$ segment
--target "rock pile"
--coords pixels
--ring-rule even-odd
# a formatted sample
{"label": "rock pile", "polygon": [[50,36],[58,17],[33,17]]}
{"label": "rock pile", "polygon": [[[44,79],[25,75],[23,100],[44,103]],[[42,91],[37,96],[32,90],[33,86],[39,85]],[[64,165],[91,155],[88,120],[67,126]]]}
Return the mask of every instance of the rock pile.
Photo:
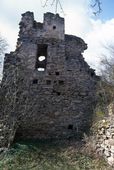
{"label": "rock pile", "polygon": [[114,116],[111,116],[111,117],[103,119],[103,120],[99,122],[97,135],[95,136],[97,136],[96,149],[99,154],[103,156],[104,156],[104,157],[111,166],[114,166]]}

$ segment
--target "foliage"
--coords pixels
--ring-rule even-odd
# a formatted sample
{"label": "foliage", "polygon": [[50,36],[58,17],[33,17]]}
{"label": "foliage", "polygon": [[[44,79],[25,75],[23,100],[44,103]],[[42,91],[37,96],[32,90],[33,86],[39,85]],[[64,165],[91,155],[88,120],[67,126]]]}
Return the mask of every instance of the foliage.
{"label": "foliage", "polygon": [[82,151],[82,146],[80,146],[80,144],[75,141],[48,141],[38,141],[35,143],[29,143],[31,142],[25,143],[26,142],[17,143],[8,151],[5,153],[1,154],[0,166],[0,170],[50,170],[111,170],[107,165],[105,161],[100,158],[94,158],[93,156],[89,155],[88,155]]}
{"label": "foliage", "polygon": [[114,46],[112,45],[108,45],[108,46],[104,48],[108,51],[109,55],[105,56],[107,55],[103,55],[103,59],[101,61],[101,67],[102,65],[101,69],[101,73],[103,81],[104,81],[111,85],[114,85],[114,56],[113,58],[114,54]]}
{"label": "foliage", "polygon": [[101,69],[100,67],[101,75],[101,80],[99,88],[97,92],[98,94],[98,101],[97,105],[96,110],[97,115],[102,115],[98,113],[104,113],[104,115],[108,114],[109,116],[109,108],[106,106],[110,106],[109,105],[114,103],[113,100],[114,102],[114,56],[113,58],[114,54],[114,46],[112,45],[106,45],[108,46],[104,46],[107,51],[108,51],[107,56],[105,55],[103,55],[103,59],[101,61]]}
{"label": "foliage", "polygon": [[106,47],[105,47],[108,51],[110,55],[111,56],[106,56],[105,54],[101,62],[101,80],[99,84],[99,86],[97,90],[98,101],[97,103],[96,112],[96,116],[101,116],[102,118],[104,114],[104,117],[108,112],[107,107],[109,104],[113,102],[114,96],[114,59],[113,54],[114,56],[114,50],[113,46],[109,45]]}
{"label": "foliage", "polygon": [[109,104],[113,102],[114,96],[114,86],[103,79],[103,77],[101,77],[101,79],[98,84],[96,93],[97,97],[97,101],[95,111],[94,110],[95,114],[94,120],[95,122],[97,121],[108,115],[108,106],[111,105]]}

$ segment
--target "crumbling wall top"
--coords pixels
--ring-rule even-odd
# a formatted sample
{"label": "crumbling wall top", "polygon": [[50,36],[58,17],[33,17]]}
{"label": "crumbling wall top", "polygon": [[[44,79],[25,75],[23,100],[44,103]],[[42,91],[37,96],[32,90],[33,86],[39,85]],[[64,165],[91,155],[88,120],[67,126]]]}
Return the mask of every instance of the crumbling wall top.
{"label": "crumbling wall top", "polygon": [[43,23],[36,22],[34,19],[34,15],[33,12],[27,11],[29,12],[27,12],[23,14],[22,13],[22,18],[20,24],[19,23],[20,27],[20,31],[19,36],[22,37],[29,37],[34,36],[32,37],[53,38],[63,40],[64,40],[64,18],[60,17],[59,14],[55,14],[49,13],[50,12],[44,14],[44,19]]}

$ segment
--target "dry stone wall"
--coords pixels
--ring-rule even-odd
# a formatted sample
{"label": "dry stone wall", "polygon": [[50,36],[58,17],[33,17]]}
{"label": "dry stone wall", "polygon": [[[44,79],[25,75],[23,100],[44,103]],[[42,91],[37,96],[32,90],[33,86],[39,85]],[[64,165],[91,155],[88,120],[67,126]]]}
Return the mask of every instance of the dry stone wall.
{"label": "dry stone wall", "polygon": [[104,157],[109,164],[114,167],[114,105],[112,102],[108,107],[108,116],[103,119],[98,122],[97,123],[97,127],[94,129],[98,129],[96,131],[95,139],[96,143],[95,141],[95,146],[97,153]]}

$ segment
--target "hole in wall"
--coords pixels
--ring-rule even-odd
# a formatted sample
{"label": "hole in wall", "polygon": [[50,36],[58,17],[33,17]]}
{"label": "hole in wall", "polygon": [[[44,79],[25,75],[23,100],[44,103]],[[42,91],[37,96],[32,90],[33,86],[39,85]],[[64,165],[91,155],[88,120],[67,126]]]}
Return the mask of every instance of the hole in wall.
{"label": "hole in wall", "polygon": [[57,29],[56,28],[55,24],[53,27],[53,30]]}
{"label": "hole in wall", "polygon": [[39,71],[45,71],[47,63],[47,45],[45,44],[39,44],[37,48],[37,54],[36,58],[37,56],[35,68]]}
{"label": "hole in wall", "polygon": [[64,81],[63,80],[59,80],[59,85],[64,85]]}
{"label": "hole in wall", "polygon": [[69,130],[73,130],[73,125],[71,124],[69,124],[68,127]]}
{"label": "hole in wall", "polygon": [[36,21],[33,22],[33,26],[36,30],[37,26]]}
{"label": "hole in wall", "polygon": [[61,94],[60,92],[56,92],[56,93],[59,97]]}
{"label": "hole in wall", "polygon": [[37,84],[38,82],[37,78],[36,80],[35,78],[33,81],[33,84]]}
{"label": "hole in wall", "polygon": [[91,77],[92,77],[96,74],[94,72],[91,72]]}
{"label": "hole in wall", "polygon": [[59,72],[55,72],[56,75],[59,75]]}

